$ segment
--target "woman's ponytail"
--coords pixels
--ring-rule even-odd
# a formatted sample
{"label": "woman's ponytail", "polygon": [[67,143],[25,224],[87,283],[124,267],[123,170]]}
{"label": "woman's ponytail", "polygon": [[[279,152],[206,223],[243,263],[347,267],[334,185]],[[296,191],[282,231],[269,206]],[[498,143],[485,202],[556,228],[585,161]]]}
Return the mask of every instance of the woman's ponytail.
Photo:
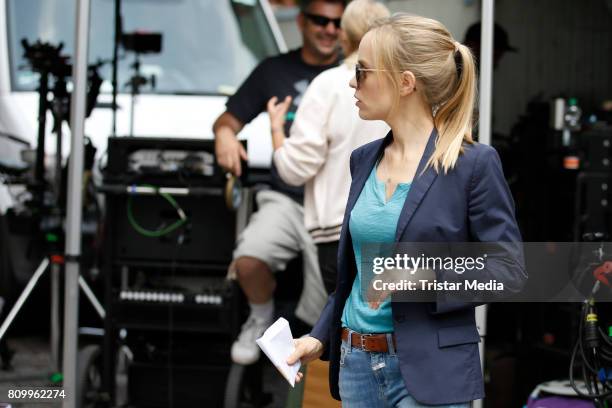
{"label": "woman's ponytail", "polygon": [[463,142],[473,143],[472,135],[474,108],[477,96],[476,85],[476,69],[474,59],[469,48],[462,44],[455,43],[456,50],[453,56],[457,76],[455,92],[439,107],[434,117],[434,122],[439,134],[436,148],[430,159],[430,163],[438,170],[440,166],[446,172],[454,166],[461,151]]}

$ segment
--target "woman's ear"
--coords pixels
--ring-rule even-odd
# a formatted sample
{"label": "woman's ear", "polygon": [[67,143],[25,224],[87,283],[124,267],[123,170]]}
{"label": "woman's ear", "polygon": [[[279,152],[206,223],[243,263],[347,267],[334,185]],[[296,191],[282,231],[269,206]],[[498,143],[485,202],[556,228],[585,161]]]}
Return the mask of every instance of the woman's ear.
{"label": "woman's ear", "polygon": [[416,91],[416,78],[414,74],[410,71],[404,71],[401,73],[400,94],[402,96],[407,96]]}

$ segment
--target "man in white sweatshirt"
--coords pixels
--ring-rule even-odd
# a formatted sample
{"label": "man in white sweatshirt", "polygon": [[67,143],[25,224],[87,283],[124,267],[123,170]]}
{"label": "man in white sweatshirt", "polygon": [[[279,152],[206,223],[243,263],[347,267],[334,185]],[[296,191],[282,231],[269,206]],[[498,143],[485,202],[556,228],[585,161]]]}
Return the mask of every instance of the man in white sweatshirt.
{"label": "man in white sweatshirt", "polygon": [[273,98],[267,103],[271,122],[274,152],[273,161],[282,180],[291,185],[305,185],[304,198],[304,219],[306,227],[317,246],[319,266],[327,292],[332,293],[336,283],[336,263],[338,243],[351,181],[349,167],[350,154],[356,148],[370,141],[384,137],[390,129],[383,121],[365,121],[360,118],[355,104],[354,91],[348,85],[354,74],[359,43],[373,21],[389,16],[389,12],[385,6],[373,0],[354,0],[347,7],[341,21],[341,44],[346,58],[343,64],[322,73],[313,80],[304,95],[296,114],[289,138],[285,138],[283,125],[286,111],[291,101],[290,97],[277,104],[278,98]]}

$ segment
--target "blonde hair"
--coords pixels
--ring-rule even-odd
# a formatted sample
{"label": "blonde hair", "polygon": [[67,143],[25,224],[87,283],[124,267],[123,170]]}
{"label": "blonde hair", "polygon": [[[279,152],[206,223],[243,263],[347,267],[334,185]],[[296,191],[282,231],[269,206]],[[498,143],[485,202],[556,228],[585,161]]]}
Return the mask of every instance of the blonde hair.
{"label": "blonde hair", "polygon": [[[442,167],[445,173],[454,167],[462,150],[463,142],[473,143],[472,135],[474,107],[476,102],[476,71],[474,59],[468,47],[455,41],[449,31],[439,21],[419,16],[399,13],[374,24],[372,31],[372,43],[378,68],[387,69],[384,73],[389,77],[395,88],[399,90],[400,82],[399,76],[390,74],[394,72],[410,71],[416,76],[418,90],[431,107],[435,126],[438,132],[435,149],[427,164],[437,171]],[[399,91],[396,99],[399,103]]]}
{"label": "blonde hair", "polygon": [[346,54],[351,54],[356,51],[362,38],[368,31],[376,20],[382,19],[388,17],[390,13],[386,6],[374,0],[354,0],[349,3],[344,12],[341,21],[341,27],[345,34],[349,43],[350,51]]}

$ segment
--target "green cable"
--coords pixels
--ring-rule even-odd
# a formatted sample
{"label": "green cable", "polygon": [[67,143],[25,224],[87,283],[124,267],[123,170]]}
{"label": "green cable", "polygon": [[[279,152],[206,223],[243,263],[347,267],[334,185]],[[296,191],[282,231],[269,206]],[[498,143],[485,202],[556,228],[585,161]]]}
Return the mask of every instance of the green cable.
{"label": "green cable", "polygon": [[187,222],[187,218],[182,210],[172,196],[167,193],[160,193],[156,186],[149,185],[144,185],[142,186],[153,188],[155,192],[165,199],[176,209],[180,219],[167,227],[154,231],[146,229],[138,224],[133,214],[132,207],[132,194],[130,193],[128,197],[127,210],[127,215],[131,226],[139,233],[144,236],[154,238],[160,237],[169,234],[183,225]]}

